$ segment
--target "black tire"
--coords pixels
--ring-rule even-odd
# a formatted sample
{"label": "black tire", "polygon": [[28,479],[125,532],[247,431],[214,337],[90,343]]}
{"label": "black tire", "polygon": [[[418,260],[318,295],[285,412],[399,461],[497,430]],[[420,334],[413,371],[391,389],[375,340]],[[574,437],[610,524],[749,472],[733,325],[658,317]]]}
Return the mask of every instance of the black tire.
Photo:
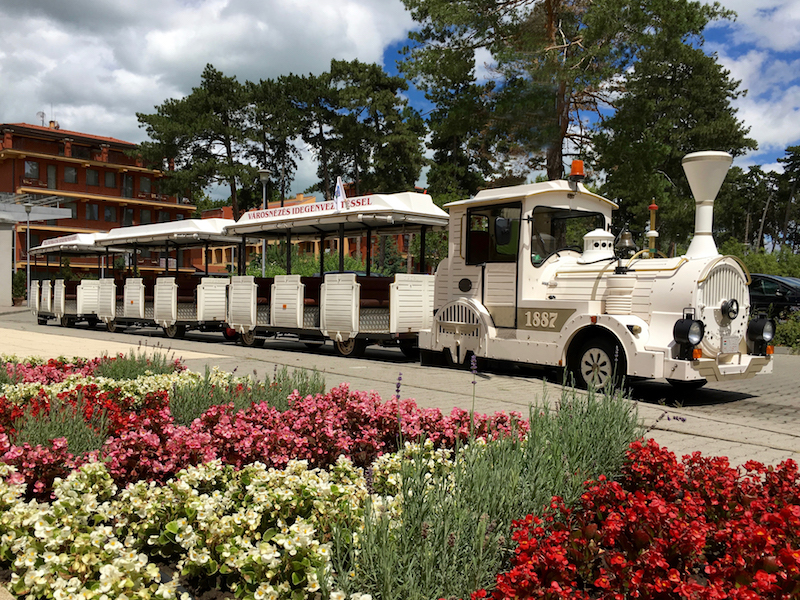
{"label": "black tire", "polygon": [[99,318],[94,317],[87,319],[88,325],[91,328],[96,328],[99,322]]}
{"label": "black tire", "polygon": [[249,347],[261,347],[265,344],[265,339],[257,337],[254,329],[250,331],[241,333],[239,336],[239,340],[244,346]]}
{"label": "black tire", "polygon": [[406,342],[399,345],[400,349],[403,355],[408,359],[416,361],[420,359],[420,351],[419,347],[412,342]]}
{"label": "black tire", "polygon": [[186,326],[184,325],[173,324],[163,328],[165,334],[167,338],[174,339],[178,339],[183,338],[186,332]]}
{"label": "black tire", "polygon": [[60,318],[60,325],[63,327],[70,327],[74,326],[74,320],[69,317],[65,315]]}
{"label": "black tire", "polygon": [[239,338],[239,333],[234,330],[233,328],[223,327],[222,331],[225,341],[237,341]]}
{"label": "black tire", "polygon": [[348,340],[341,342],[335,341],[334,346],[338,354],[345,357],[359,357],[363,355],[368,344],[363,340],[356,338],[349,338]]}
{"label": "black tire", "polygon": [[47,325],[48,320],[45,318],[38,317],[37,320],[38,325]]}
{"label": "black tire", "polygon": [[700,389],[708,383],[707,379],[702,379],[686,381],[680,380],[671,379],[667,379],[668,383],[677,390],[684,391],[692,391]]}
{"label": "black tire", "polygon": [[574,363],[570,369],[574,377],[576,386],[586,389],[592,386],[596,389],[604,389],[608,387],[617,388],[621,386],[626,374],[627,367],[624,352],[619,343],[615,340],[605,337],[596,337],[583,344],[575,358]]}
{"label": "black tire", "polygon": [[106,323],[106,328],[108,332],[113,333],[120,332],[124,331],[124,327],[120,325],[114,320],[111,320]]}

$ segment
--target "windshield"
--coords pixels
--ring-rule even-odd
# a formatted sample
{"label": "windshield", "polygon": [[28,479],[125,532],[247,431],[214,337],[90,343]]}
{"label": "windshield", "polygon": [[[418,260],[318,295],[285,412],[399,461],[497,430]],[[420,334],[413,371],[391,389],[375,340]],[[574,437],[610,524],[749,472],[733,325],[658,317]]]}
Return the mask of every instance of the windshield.
{"label": "windshield", "polygon": [[569,249],[582,253],[583,247],[583,236],[595,229],[605,229],[605,218],[601,213],[562,209],[547,207],[536,207],[533,212],[533,221],[531,247],[531,259],[534,266],[539,266],[550,256],[559,251]]}

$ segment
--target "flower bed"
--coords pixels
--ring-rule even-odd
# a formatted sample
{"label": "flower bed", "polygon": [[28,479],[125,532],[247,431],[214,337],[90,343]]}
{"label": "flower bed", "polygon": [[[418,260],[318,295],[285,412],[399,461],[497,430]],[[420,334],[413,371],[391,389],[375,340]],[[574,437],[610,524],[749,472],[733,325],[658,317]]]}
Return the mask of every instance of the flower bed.
{"label": "flower bed", "polygon": [[[638,436],[635,412],[620,398],[564,394],[557,410],[533,409],[525,421],[518,415],[473,415],[457,408],[448,416],[396,397],[385,403],[375,394],[351,391],[345,384],[319,395],[291,394],[286,411],[262,402],[244,406],[235,402],[244,385],[222,375],[209,387],[224,386],[233,393],[233,403],[212,407],[186,425],[175,424],[167,399],[177,384],[126,397],[131,382],[107,383],[85,377],[79,390],[65,379],[48,388],[56,396],[35,394],[29,403],[17,399],[16,408],[63,396],[66,406],[82,406],[81,420],[95,415],[87,407],[108,405],[107,412],[115,414],[113,432],[99,450],[73,457],[63,438],[41,446],[13,445],[8,434],[0,434],[0,567],[12,570],[12,592],[32,598],[177,598],[187,589],[195,599],[218,590],[223,597],[356,600],[398,600],[413,597],[465,597],[477,588],[489,585],[512,551],[511,521],[526,512],[539,511],[554,493],[577,502],[584,479],[619,474],[626,445]],[[71,394],[85,404],[70,404]],[[170,378],[196,376],[172,373]]]}
{"label": "flower bed", "polygon": [[479,590],[471,598],[531,598],[566,599],[679,598],[755,600],[761,598],[787,599],[800,596],[800,481],[796,462],[789,460],[774,468],[752,461],[746,464],[743,473],[731,468],[725,458],[707,458],[696,452],[679,463],[672,453],[652,442],[632,444],[619,482],[603,478],[589,486],[576,507],[569,507],[556,497],[544,517],[530,515],[515,524],[514,540],[518,543],[512,570],[498,576],[495,591]]}

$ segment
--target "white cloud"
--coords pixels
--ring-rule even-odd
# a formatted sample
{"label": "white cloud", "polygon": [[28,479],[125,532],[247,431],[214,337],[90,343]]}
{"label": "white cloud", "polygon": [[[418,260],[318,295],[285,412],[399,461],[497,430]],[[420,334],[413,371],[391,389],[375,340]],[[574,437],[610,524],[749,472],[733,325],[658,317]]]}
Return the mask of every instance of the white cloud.
{"label": "white cloud", "polygon": [[[737,14],[737,20],[731,26],[737,38],[731,42],[750,45],[779,52],[793,51],[800,49],[800,4],[795,0],[722,0],[721,4],[726,8],[734,10]],[[722,23],[714,26],[726,25]]]}
{"label": "white cloud", "polygon": [[[133,142],[142,142],[146,134],[138,127],[135,112],[150,112],[168,98],[185,95],[198,85],[203,68],[210,62],[227,76],[236,76],[239,81],[264,79],[290,73],[319,73],[329,68],[331,58],[381,63],[385,47],[405,38],[412,23],[400,0],[164,0],[140,0],[134,3],[115,0],[6,0],[0,4],[0,20],[3,24],[3,44],[0,50],[0,86],[4,95],[0,108],[0,122],[38,123],[36,112],[43,111],[52,118],[50,106],[63,128],[116,137]],[[309,177],[316,165],[302,165],[303,176]],[[298,190],[313,180],[302,181],[298,172]]]}

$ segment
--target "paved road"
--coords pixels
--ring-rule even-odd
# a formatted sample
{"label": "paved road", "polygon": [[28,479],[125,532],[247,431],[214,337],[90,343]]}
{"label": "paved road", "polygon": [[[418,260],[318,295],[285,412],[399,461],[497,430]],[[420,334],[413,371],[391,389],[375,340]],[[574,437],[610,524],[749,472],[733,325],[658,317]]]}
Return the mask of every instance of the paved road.
{"label": "paved road", "polygon": [[[324,373],[328,388],[347,381],[352,389],[375,390],[385,399],[395,394],[398,378],[402,376],[401,397],[414,399],[422,406],[437,407],[446,412],[456,406],[469,410],[474,402],[478,412],[515,411],[526,413],[529,405],[547,397],[554,400],[561,394],[560,386],[546,382],[559,376],[549,371],[527,371],[514,367],[495,365],[480,373],[474,385],[472,373],[440,367],[424,367],[407,359],[397,350],[369,348],[364,359],[348,359],[337,356],[330,344],[312,352],[300,343],[285,341],[268,342],[264,348],[249,348],[223,341],[220,334],[189,333],[184,340],[167,340],[157,328],[110,334],[100,328],[93,330],[83,327],[65,329],[55,325],[39,326],[27,311],[0,308],[0,352],[44,356],[96,356],[105,352],[113,354],[138,347],[166,351],[184,359],[191,370],[202,372],[207,366],[261,378],[284,366],[318,369]],[[651,428],[647,435],[680,455],[695,451],[708,455],[725,455],[736,465],[752,459],[775,465],[788,457],[800,462],[800,392],[797,375],[800,370],[800,356],[775,355],[775,373],[744,381],[711,384],[694,392],[677,392],[663,380],[644,382],[633,387],[632,397],[644,426]]]}

